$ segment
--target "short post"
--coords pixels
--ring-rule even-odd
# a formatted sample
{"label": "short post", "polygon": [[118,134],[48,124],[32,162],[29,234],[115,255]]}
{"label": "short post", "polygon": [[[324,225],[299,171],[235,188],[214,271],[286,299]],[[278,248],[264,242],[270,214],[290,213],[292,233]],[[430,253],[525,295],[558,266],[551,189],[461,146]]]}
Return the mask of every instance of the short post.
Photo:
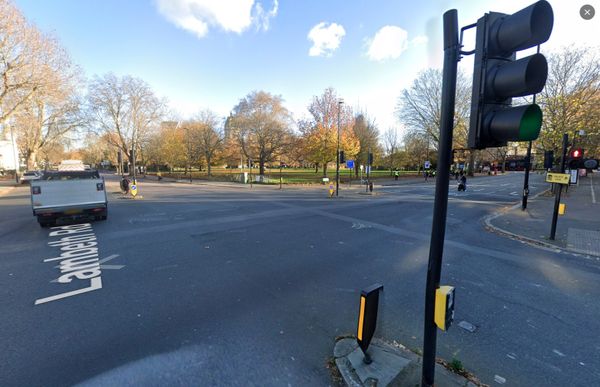
{"label": "short post", "polygon": [[[558,184],[557,192],[555,196],[555,201],[552,222],[551,227],[550,240],[555,240],[556,229],[560,203],[561,194],[562,190],[562,184]],[[565,169],[565,162],[568,144],[568,133],[563,134],[562,155],[560,173],[564,173]]]}
{"label": "short post", "polygon": [[374,284],[361,291],[357,335],[357,341],[364,355],[364,363],[369,364],[373,361],[367,352],[368,347],[374,334],[376,328],[379,299],[379,294],[383,289],[383,285],[378,284]]}

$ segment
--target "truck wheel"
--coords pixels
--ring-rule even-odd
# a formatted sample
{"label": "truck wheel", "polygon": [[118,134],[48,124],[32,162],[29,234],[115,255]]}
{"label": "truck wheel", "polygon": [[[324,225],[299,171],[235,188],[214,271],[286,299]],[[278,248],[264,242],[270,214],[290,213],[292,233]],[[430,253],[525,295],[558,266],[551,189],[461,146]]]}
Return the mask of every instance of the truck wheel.
{"label": "truck wheel", "polygon": [[54,226],[55,222],[51,221],[40,221],[39,223],[42,228],[47,228],[53,226]]}

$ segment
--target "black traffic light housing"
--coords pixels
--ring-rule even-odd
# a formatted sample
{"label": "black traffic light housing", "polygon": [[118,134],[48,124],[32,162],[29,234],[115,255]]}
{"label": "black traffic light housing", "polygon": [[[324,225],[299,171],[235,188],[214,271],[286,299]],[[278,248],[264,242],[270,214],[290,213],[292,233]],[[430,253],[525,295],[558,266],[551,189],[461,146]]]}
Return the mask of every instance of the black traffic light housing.
{"label": "black traffic light housing", "polygon": [[346,159],[345,161],[345,154],[343,150],[340,150],[339,153],[339,163],[342,164],[340,163],[345,163]]}
{"label": "black traffic light housing", "polygon": [[368,165],[372,165],[373,163],[373,153],[368,153]]}
{"label": "black traffic light housing", "polygon": [[512,106],[512,98],[539,93],[547,82],[548,66],[545,57],[539,53],[517,60],[515,52],[538,45],[549,39],[553,25],[553,12],[549,2],[541,0],[511,15],[494,12],[487,13],[477,21],[477,26],[470,123],[468,143],[470,149],[481,149],[504,146],[509,141],[534,141],[539,135],[542,119],[541,107],[535,104]]}
{"label": "black traffic light housing", "polygon": [[553,168],[554,160],[554,154],[553,150],[549,150],[544,152],[544,169],[548,170]]}
{"label": "black traffic light housing", "polygon": [[581,148],[573,148],[569,153],[569,162],[568,164],[570,169],[575,169],[584,168],[584,158],[583,160],[584,150]]}

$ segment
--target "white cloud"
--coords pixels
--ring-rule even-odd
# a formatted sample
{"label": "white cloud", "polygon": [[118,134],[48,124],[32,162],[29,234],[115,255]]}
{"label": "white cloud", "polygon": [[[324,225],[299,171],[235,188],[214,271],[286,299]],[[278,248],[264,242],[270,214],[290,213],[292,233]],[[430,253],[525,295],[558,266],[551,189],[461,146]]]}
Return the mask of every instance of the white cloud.
{"label": "white cloud", "polygon": [[367,56],[374,61],[382,61],[388,59],[396,59],[411,45],[419,45],[427,43],[428,40],[426,36],[418,36],[409,42],[408,32],[400,27],[387,25],[381,28],[372,39],[367,39],[368,50],[367,51]]}
{"label": "white cloud", "polygon": [[261,29],[265,31],[269,29],[270,19],[276,16],[278,11],[278,0],[274,0],[272,9],[268,11],[265,11],[261,3],[257,3],[254,10],[254,18],[257,29]]}
{"label": "white cloud", "polygon": [[307,37],[313,44],[309,51],[309,56],[331,56],[334,51],[338,48],[342,39],[345,35],[345,29],[340,25],[336,23],[329,23],[321,22],[313,27],[309,32]]}
{"label": "white cloud", "polygon": [[199,38],[205,37],[211,27],[218,27],[227,32],[241,33],[252,25],[255,25],[257,29],[268,30],[270,19],[276,16],[278,9],[278,0],[273,0],[273,6],[269,11],[265,11],[262,4],[253,0],[156,0],[158,11],[168,20],[177,26],[194,34]]}

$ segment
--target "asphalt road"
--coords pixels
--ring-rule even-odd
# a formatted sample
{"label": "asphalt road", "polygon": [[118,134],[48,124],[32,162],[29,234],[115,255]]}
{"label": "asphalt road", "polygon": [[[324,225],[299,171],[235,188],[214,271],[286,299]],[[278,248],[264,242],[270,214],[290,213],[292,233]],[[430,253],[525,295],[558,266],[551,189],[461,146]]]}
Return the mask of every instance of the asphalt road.
{"label": "asphalt road", "polygon": [[[62,275],[57,260],[44,262],[61,254],[60,246],[49,244],[65,237],[39,227],[31,213],[27,188],[18,188],[0,197],[0,344],[0,386],[127,385],[212,385],[267,386],[328,385],[332,383],[327,365],[336,336],[355,333],[360,289],[376,282],[385,285],[378,336],[418,349],[422,346],[423,304],[433,205],[433,181],[380,187],[375,197],[342,188],[340,199],[326,199],[325,188],[234,187],[141,182],[139,200],[121,199],[115,180],[109,184],[110,198],[108,221],[93,222],[85,233],[96,238],[101,265],[101,288],[35,305],[35,301],[91,287],[92,280],[72,278],[70,283],[55,282]],[[451,185],[442,282],[456,287],[455,325],[446,333],[438,333],[438,357],[455,358],[489,385],[530,386],[591,386],[600,382],[600,304],[600,264],[567,254],[537,248],[484,231],[480,218],[520,199],[522,173],[470,179],[467,192],[459,193]],[[540,175],[532,175],[532,195],[546,188]],[[462,320],[478,327],[473,333],[457,326]]]}

